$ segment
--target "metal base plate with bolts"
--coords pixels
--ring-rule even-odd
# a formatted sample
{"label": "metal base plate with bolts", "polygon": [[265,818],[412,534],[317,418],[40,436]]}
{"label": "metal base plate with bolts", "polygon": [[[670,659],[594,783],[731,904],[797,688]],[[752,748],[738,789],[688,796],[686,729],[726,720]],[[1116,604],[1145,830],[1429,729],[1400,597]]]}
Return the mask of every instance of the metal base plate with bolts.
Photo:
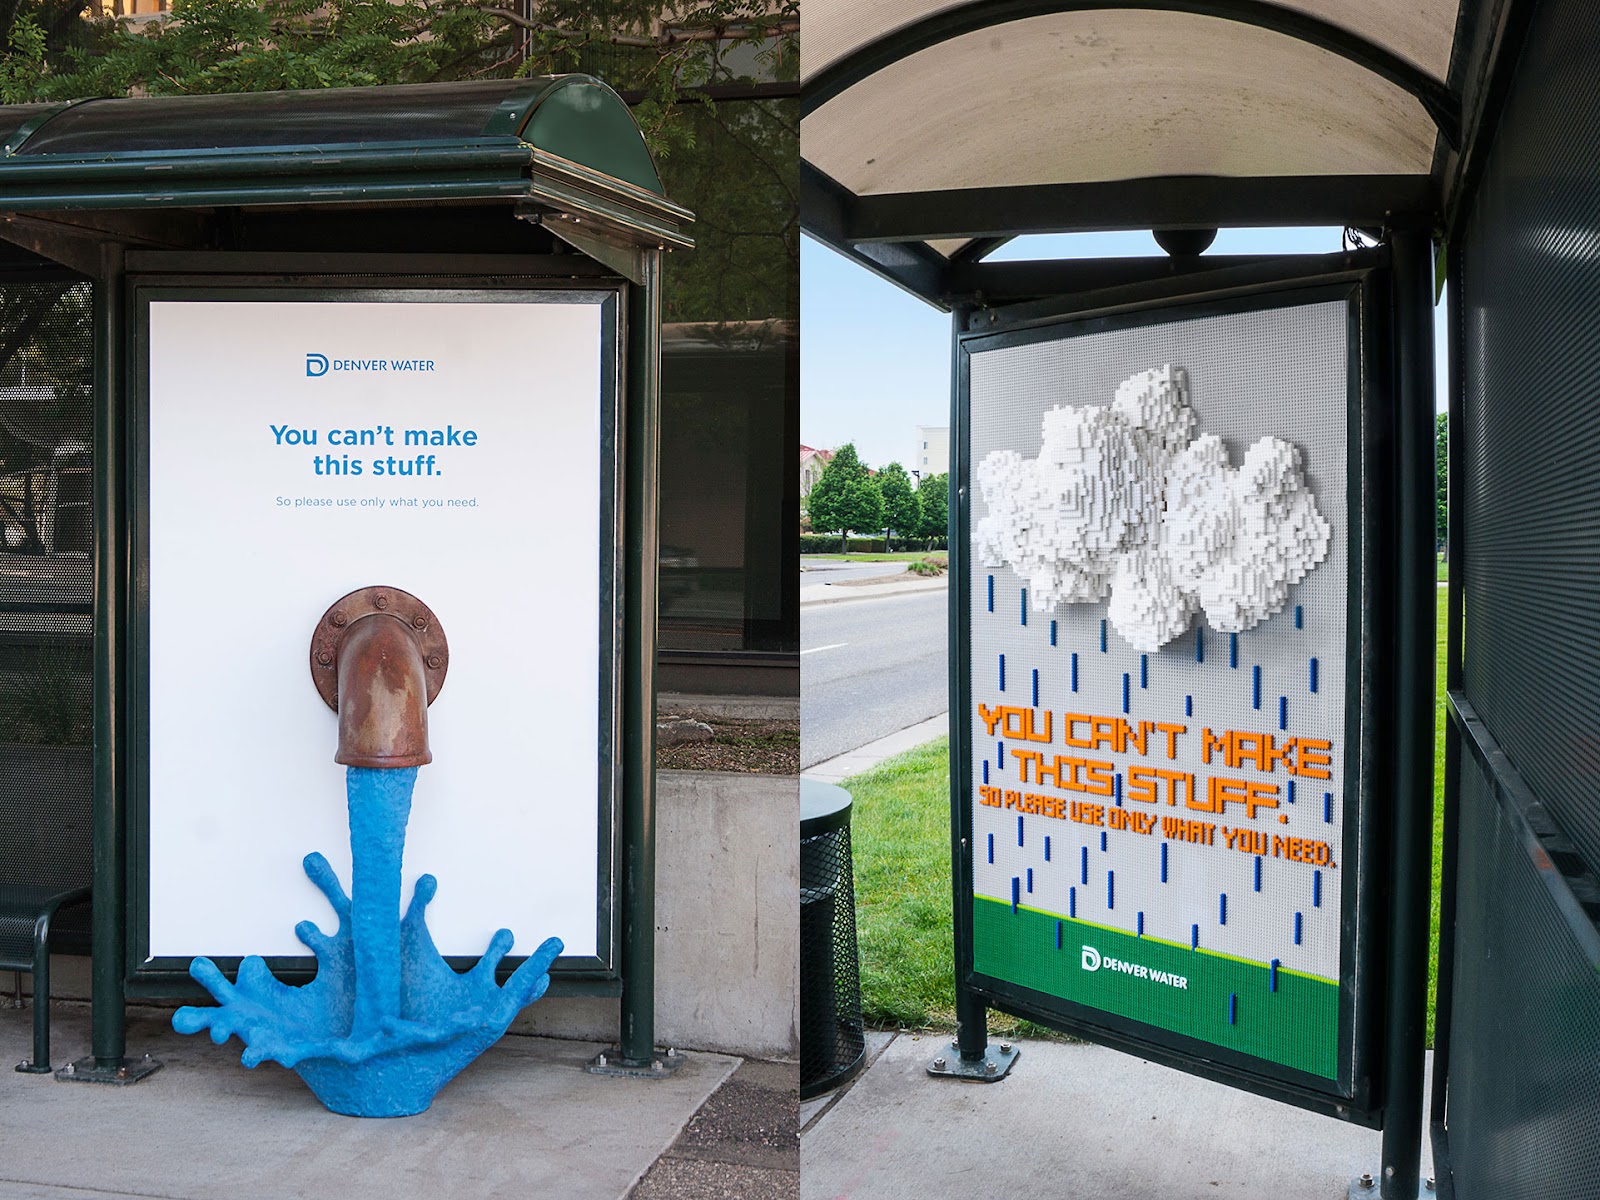
{"label": "metal base plate with bolts", "polygon": [[87,1057],[69,1063],[55,1072],[56,1080],[62,1082],[80,1082],[124,1086],[134,1084],[160,1070],[164,1064],[148,1055],[141,1058],[124,1058],[109,1066],[101,1066],[93,1056]]}
{"label": "metal base plate with bolts", "polygon": [[[1348,1200],[1377,1200],[1381,1193],[1377,1178],[1370,1174],[1365,1174],[1351,1181],[1348,1191]],[[1430,1177],[1419,1183],[1418,1200],[1434,1200],[1437,1194],[1435,1178]]]}
{"label": "metal base plate with bolts", "polygon": [[664,1078],[674,1074],[687,1057],[673,1048],[657,1049],[648,1063],[628,1064],[623,1060],[619,1049],[612,1048],[597,1055],[586,1064],[586,1071],[592,1074],[615,1077]]}
{"label": "metal base plate with bolts", "polygon": [[946,1051],[934,1057],[926,1068],[930,1076],[955,1078],[978,1082],[990,1083],[1004,1079],[1019,1056],[1020,1050],[1008,1042],[990,1045],[981,1059],[962,1059],[957,1042],[952,1041]]}
{"label": "metal base plate with bolts", "polygon": [[17,1064],[14,1069],[17,1073],[38,1074],[48,1074],[54,1070],[48,1065],[37,1065],[30,1059],[25,1059]]}

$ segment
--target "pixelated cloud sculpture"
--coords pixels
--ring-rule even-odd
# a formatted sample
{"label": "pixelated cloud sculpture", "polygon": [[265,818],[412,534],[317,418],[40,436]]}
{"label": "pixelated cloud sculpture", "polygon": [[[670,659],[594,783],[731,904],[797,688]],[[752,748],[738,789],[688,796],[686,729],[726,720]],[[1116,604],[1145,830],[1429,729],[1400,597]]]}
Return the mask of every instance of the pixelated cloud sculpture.
{"label": "pixelated cloud sculpture", "polygon": [[1062,406],[1043,415],[1041,453],[1032,460],[1007,450],[990,453],[978,467],[977,480],[988,510],[974,531],[977,554],[989,566],[1008,565],[1026,582],[1034,609],[1047,612],[1058,604],[1109,599],[1108,619],[1130,645],[1152,652],[1186,631],[1196,610],[1219,632],[1244,632],[1284,608],[1289,591],[1328,555],[1330,530],[1304,480],[1297,446],[1276,437],[1264,437],[1248,448],[1241,466],[1234,468],[1220,439],[1210,433],[1195,437],[1196,416],[1188,405],[1186,372],[1169,364],[1137,373],[1120,384],[1110,406]]}

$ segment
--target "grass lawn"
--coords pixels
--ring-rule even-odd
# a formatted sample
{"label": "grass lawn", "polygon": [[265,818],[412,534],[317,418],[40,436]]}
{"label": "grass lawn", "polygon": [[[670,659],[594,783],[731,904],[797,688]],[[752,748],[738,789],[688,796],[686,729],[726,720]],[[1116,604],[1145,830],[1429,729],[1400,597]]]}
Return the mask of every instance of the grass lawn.
{"label": "grass lawn", "polygon": [[1434,1003],[1437,982],[1444,809],[1444,752],[1446,716],[1445,696],[1447,589],[1438,588],[1436,602],[1435,720],[1433,833],[1429,973],[1427,1021],[1427,1046],[1433,1047],[1435,1022]]}
{"label": "grass lawn", "polygon": [[[854,799],[852,830],[863,1007],[867,1024],[887,1028],[954,1030],[950,876],[948,738],[940,738],[844,782]],[[1438,634],[1436,668],[1433,892],[1427,1033],[1429,1047],[1433,1043],[1443,805],[1445,594],[1441,588],[1438,597]],[[991,1032],[997,1036],[1039,1035],[1040,1028],[1000,1013],[990,1013]]]}

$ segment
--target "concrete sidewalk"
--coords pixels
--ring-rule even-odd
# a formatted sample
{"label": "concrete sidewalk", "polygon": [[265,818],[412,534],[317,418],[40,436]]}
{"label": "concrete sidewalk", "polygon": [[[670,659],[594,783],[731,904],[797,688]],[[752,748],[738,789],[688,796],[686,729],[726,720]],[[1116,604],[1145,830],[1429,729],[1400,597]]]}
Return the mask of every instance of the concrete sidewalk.
{"label": "concrete sidewalk", "polygon": [[[1251,1095],[1099,1046],[1026,1040],[1008,1078],[989,1084],[930,1078],[925,1064],[950,1043],[934,1035],[869,1034],[870,1066],[848,1086],[802,1105],[802,1200],[970,1200],[975,1196],[1045,1196],[1074,1200],[1284,1200],[1342,1200],[1354,1178],[1379,1171],[1380,1133]],[[1424,1138],[1422,1178],[1432,1176],[1432,1153]]]}
{"label": "concrete sidewalk", "polygon": [[[608,1078],[588,1074],[583,1067],[604,1045],[508,1035],[447,1086],[425,1114],[396,1120],[364,1120],[329,1114],[293,1074],[270,1063],[250,1071],[240,1066],[237,1040],[217,1048],[206,1037],[181,1037],[170,1030],[167,1011],[130,1009],[129,1054],[150,1053],[165,1064],[160,1072],[131,1087],[70,1083],[8,1070],[30,1053],[31,1010],[0,1011],[0,1199],[65,1200],[70,1197],[159,1197],[165,1200],[380,1200],[553,1197],[562,1200],[684,1200],[727,1196],[750,1200],[788,1200],[798,1194],[797,1064],[743,1063],[730,1055],[691,1051],[675,1074],[661,1079]],[[59,1003],[53,1012],[52,1049],[58,1065],[89,1046],[89,1006]]]}
{"label": "concrete sidewalk", "polygon": [[[1381,1134],[1204,1080],[1100,1046],[1027,1040],[1010,1077],[990,1085],[927,1077],[927,1061],[950,1045],[942,1036],[868,1032],[868,1067],[850,1084],[801,1104],[801,1200],[970,1200],[974,1196],[1050,1196],[1068,1200],[1195,1200],[1229,1196],[1245,1200],[1344,1200],[1353,1179],[1379,1172]],[[835,782],[948,732],[948,716],[941,715],[802,772],[803,777]],[[1431,1146],[1423,1139],[1422,1178],[1432,1175]],[[1431,1082],[1431,1051],[1425,1073]]]}

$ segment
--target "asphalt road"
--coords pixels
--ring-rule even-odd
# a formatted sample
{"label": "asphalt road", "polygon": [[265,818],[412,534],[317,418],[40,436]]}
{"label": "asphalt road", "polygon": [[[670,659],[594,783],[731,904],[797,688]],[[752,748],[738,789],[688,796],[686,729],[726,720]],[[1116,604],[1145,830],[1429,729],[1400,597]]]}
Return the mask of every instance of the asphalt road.
{"label": "asphalt road", "polygon": [[801,764],[804,769],[947,711],[946,594],[943,590],[802,607],[801,627]]}

